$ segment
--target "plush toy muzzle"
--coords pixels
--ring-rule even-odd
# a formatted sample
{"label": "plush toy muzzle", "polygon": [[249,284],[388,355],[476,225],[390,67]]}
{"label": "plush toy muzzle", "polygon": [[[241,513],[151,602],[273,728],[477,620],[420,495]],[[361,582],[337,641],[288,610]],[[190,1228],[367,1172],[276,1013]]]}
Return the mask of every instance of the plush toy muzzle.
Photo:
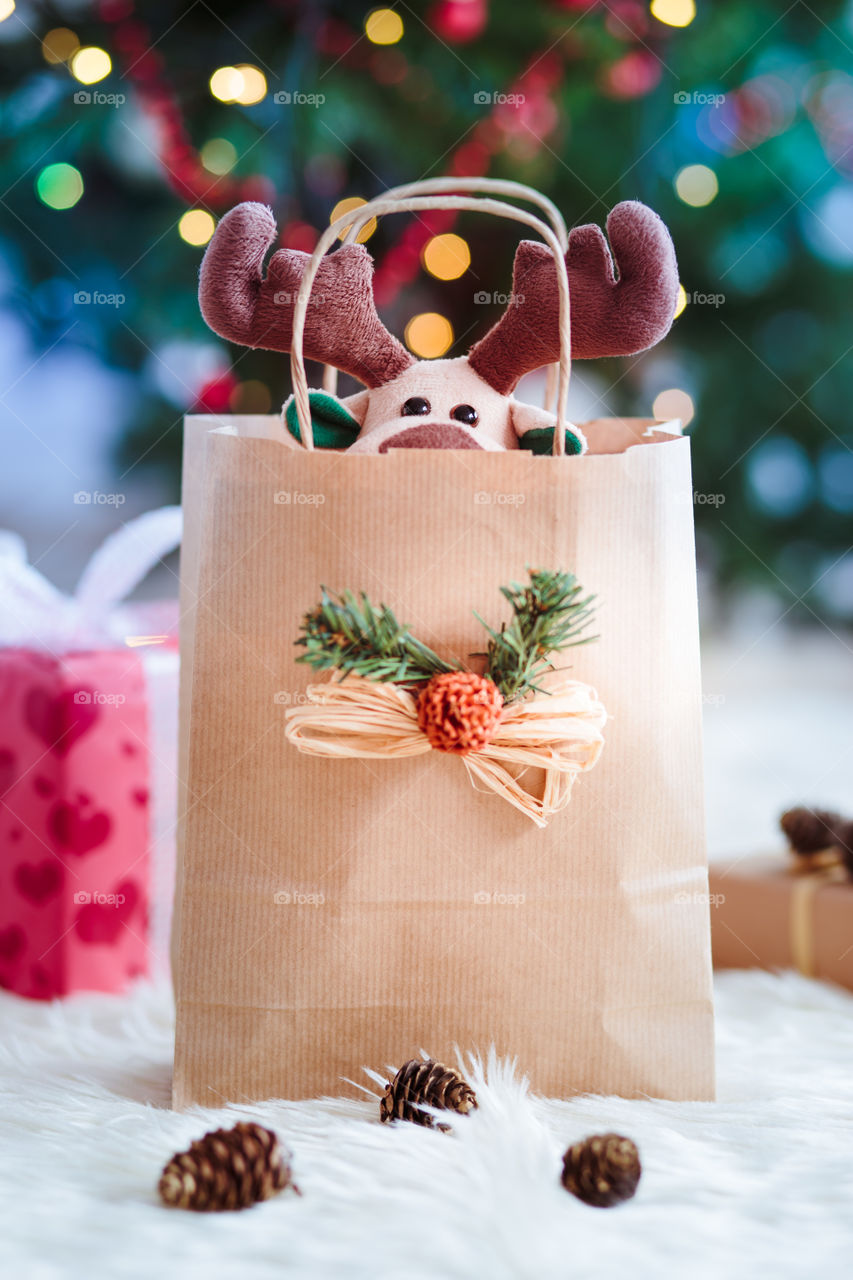
{"label": "plush toy muzzle", "polygon": [[[551,452],[555,415],[515,400],[512,393],[523,374],[557,361],[560,354],[557,273],[552,253],[546,245],[524,240],[517,249],[510,302],[502,318],[463,358],[417,361],[383,325],[376,311],[372,289],[373,260],[362,244],[344,245],[321,260],[307,308],[303,338],[304,357],[334,366],[365,384],[365,390],[342,399],[327,392],[311,391],[310,404],[315,446],[381,455],[394,448],[480,449],[493,452],[522,447],[537,453]],[[601,229],[591,224],[571,231],[566,258],[571,306],[571,346],[573,359],[634,354],[655,344],[668,332],[674,315],[679,280],[674,251],[667,229],[654,212],[636,201],[616,205],[606,222],[612,253]],[[244,346],[290,352],[294,307],[310,255],[280,248],[263,272],[264,257],[277,234],[272,212],[261,204],[243,203],[223,217],[202,259],[199,306],[209,327],[221,337]],[[582,453],[587,443],[575,427],[566,430],[566,453]],[[283,407],[287,428],[299,439],[299,429],[292,397]]]}

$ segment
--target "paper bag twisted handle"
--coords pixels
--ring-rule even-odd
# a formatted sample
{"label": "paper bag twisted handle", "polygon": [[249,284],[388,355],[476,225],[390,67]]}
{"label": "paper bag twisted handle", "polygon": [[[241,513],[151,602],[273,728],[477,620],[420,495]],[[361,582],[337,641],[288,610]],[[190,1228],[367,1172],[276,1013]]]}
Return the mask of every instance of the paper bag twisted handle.
{"label": "paper bag twisted handle", "polygon": [[[382,195],[383,199],[403,200],[415,195],[430,195],[451,194],[455,192],[473,195],[486,194],[533,204],[547,217],[565,255],[569,244],[568,230],[561,212],[549,198],[529,185],[509,180],[484,177],[440,177],[422,180],[387,189]],[[549,412],[555,412],[559,363],[547,365],[544,407]],[[342,239],[343,245],[352,244],[371,215],[364,216],[358,207],[351,225]],[[338,382],[338,370],[332,365],[325,365],[323,372],[323,390],[336,395]]]}
{"label": "paper bag twisted handle", "polygon": [[[323,257],[332,245],[356,221],[358,228],[371,218],[387,214],[433,210],[474,210],[520,222],[536,231],[551,250],[555,260],[559,305],[559,329],[560,349],[553,454],[561,457],[565,452],[566,407],[571,366],[570,307],[568,272],[561,243],[564,228],[557,224],[557,232],[532,213],[499,200],[471,195],[457,196],[445,194],[390,196],[386,194],[340,216],[321,235],[304,272],[294,308],[290,357],[295,409],[304,448],[311,451],[314,447],[307,379],[302,348],[302,342],[309,299],[315,278]],[[417,189],[419,184],[411,184],[410,191]]]}
{"label": "paper bag twisted handle", "polygon": [[[569,802],[574,778],[593,767],[601,753],[606,712],[593,688],[569,677],[565,671],[553,671],[547,678],[547,693],[503,706],[497,731],[485,747],[460,755],[474,787],[479,783],[498,794],[541,827]],[[407,690],[392,682],[378,682],[353,674],[307,688],[308,703],[286,711],[286,738],[304,754],[337,758],[399,759],[425,754],[434,748],[419,726],[415,698]],[[544,771],[543,792],[539,797],[523,785],[525,769]]]}

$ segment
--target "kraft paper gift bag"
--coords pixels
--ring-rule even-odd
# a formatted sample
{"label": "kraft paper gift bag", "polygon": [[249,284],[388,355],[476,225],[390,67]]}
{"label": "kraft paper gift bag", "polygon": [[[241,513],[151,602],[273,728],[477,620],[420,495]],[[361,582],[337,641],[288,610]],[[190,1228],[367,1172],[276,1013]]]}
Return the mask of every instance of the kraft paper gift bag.
{"label": "kraft paper gift bag", "polygon": [[[175,1105],[339,1093],[367,1067],[398,1066],[420,1049],[452,1061],[456,1048],[514,1056],[538,1092],[562,1095],[583,1091],[705,1099],[713,1096],[711,969],[700,755],[700,697],[689,447],[674,424],[613,420],[587,423],[588,455],[561,456],[584,441],[564,428],[574,317],[576,355],[617,354],[655,342],[671,321],[677,270],[665,227],[643,205],[620,204],[607,223],[620,260],[614,276],[605,240],[594,227],[571,233],[550,201],[528,188],[489,179],[452,178],[399,187],[329,225],[309,260],[284,250],[261,269],[276,228],[268,210],[243,204],[221,220],[202,265],[200,298],[207,323],[227,339],[291,352],[294,397],[281,418],[188,419],[185,452],[181,772],[184,788],[176,940]],[[329,691],[298,657],[295,640],[321,589],[361,591],[387,606],[444,660],[475,669],[486,638],[475,612],[498,625],[510,612],[499,588],[535,569],[574,573],[597,598],[597,642],[560,655],[595,706],[595,737],[564,765],[590,767],[601,748],[602,700],[609,713],[600,761],[572,785],[552,767],[515,771],[517,809],[489,787],[495,771],[466,771],[495,746],[460,760],[406,727],[418,756],[323,759],[289,738]],[[403,211],[473,208],[531,226],[545,243],[519,246],[511,305],[503,320],[462,360],[418,364],[383,328],[371,304],[369,259],[355,241],[367,218]],[[556,359],[559,353],[556,417],[506,399],[518,373]],[[373,390],[334,402],[334,371],[311,400],[302,356],[330,360],[346,337],[343,366]],[[347,453],[314,448],[314,403],[329,444],[354,429],[358,438]],[[570,795],[571,805],[537,828],[528,804]],[[400,433],[400,413],[428,413],[441,406],[433,424]],[[533,203],[538,214],[469,194],[480,191]],[[401,698],[365,680],[363,697]],[[554,456],[526,452],[544,434]],[[548,696],[514,704],[523,718]],[[663,329],[647,306],[658,288]],[[523,308],[539,296],[539,322]]]}
{"label": "kraft paper gift bag", "polygon": [[[182,698],[183,807],[174,1100],[176,1105],[346,1093],[364,1066],[399,1065],[421,1049],[452,1062],[456,1047],[516,1057],[537,1092],[562,1096],[583,1091],[689,1099],[713,1097],[711,972],[700,749],[700,693],[689,443],[675,425],[610,419],[584,425],[591,452],[581,457],[538,457],[522,452],[393,451],[378,457],[302,450],[274,418],[189,418],[186,438]],[[609,713],[601,759],[575,784],[570,805],[541,830],[497,795],[473,788],[459,760],[438,752],[402,760],[327,760],[301,754],[285,739],[285,716],[317,678],[297,657],[294,641],[321,588],[362,590],[388,606],[439,654],[466,659],[485,645],[474,611],[495,623],[509,615],[498,587],[523,578],[528,566],[571,570],[598,599],[595,643],[566,651],[573,675],[595,687]]]}

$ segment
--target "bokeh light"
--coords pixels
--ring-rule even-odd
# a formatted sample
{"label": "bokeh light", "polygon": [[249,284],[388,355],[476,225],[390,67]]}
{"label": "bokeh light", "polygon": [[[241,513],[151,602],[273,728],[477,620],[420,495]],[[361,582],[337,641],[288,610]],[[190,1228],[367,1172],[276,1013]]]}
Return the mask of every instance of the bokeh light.
{"label": "bokeh light", "polygon": [[692,398],[686,391],[676,388],[664,390],[657,395],[653,403],[652,412],[655,419],[664,422],[674,419],[679,419],[683,427],[687,426],[695,415],[695,407]]}
{"label": "bokeh light", "polygon": [[767,513],[778,518],[785,518],[798,515],[813,498],[814,482],[812,467],[807,453],[801,444],[788,436],[778,435],[760,442],[747,457],[747,478],[749,486],[760,508]]}
{"label": "bokeh light", "polygon": [[682,168],[675,177],[674,184],[676,194],[684,203],[694,207],[703,207],[711,203],[718,193],[719,186],[716,174],[708,166],[701,164],[693,164]]}
{"label": "bokeh light", "polygon": [[408,77],[410,69],[410,65],[407,59],[399,49],[388,47],[378,47],[371,55],[369,64],[370,72],[377,83],[384,85],[402,85]]}
{"label": "bokeh light", "polygon": [[251,64],[239,64],[234,68],[242,78],[242,83],[233,100],[242,105],[253,105],[263,100],[267,93],[268,87],[266,77],[260,69]]}
{"label": "bokeh light", "polygon": [[205,210],[193,209],[184,213],[178,222],[178,232],[182,239],[187,243],[194,246],[203,246],[210,240],[216,225],[213,216]]}
{"label": "bokeh light", "polygon": [[318,230],[309,223],[298,220],[293,220],[284,224],[281,230],[280,238],[281,246],[310,254],[316,246],[319,236]]}
{"label": "bokeh light", "polygon": [[696,9],[694,0],[651,0],[650,9],[652,16],[662,23],[670,26],[682,28],[690,24],[696,16]]}
{"label": "bokeh light", "polygon": [[80,47],[80,41],[75,32],[65,27],[58,27],[48,31],[42,41],[42,54],[46,62],[53,65],[67,62],[76,52]]}
{"label": "bokeh light", "polygon": [[82,197],[84,189],[83,179],[78,169],[68,163],[52,163],[41,170],[36,180],[36,189],[39,199],[50,208],[61,210],[72,208]]}
{"label": "bokeh light", "polygon": [[790,260],[790,247],[778,230],[767,229],[766,223],[759,217],[743,220],[722,237],[711,253],[711,266],[718,276],[726,281],[726,290],[754,296],[759,294],[784,271]]}
{"label": "bokeh light", "polygon": [[204,144],[200,152],[201,162],[207,171],[216,175],[224,175],[232,170],[238,159],[237,149],[230,141],[224,138],[213,138]]}
{"label": "bokeh light", "polygon": [[687,294],[683,285],[679,282],[675,309],[673,319],[678,318],[686,308],[688,300]]}
{"label": "bokeh light", "polygon": [[[353,196],[344,198],[336,203],[330,215],[330,225],[340,217],[368,203],[363,197]],[[356,239],[358,243],[365,243],[375,231],[377,226],[377,218],[371,218],[364,225],[358,233]],[[349,231],[352,223],[340,229],[339,239],[343,240]]]}
{"label": "bokeh light", "polygon": [[662,65],[659,58],[646,50],[632,50],[607,68],[602,75],[602,85],[608,96],[618,99],[628,100],[646,95],[660,82],[662,75]]}
{"label": "bokeh light", "polygon": [[831,444],[822,450],[818,460],[818,474],[821,492],[821,498],[825,505],[835,511],[846,513],[853,511],[853,449],[841,445]]}
{"label": "bokeh light", "polygon": [[438,358],[445,354],[452,344],[454,337],[453,327],[448,319],[439,313],[429,312],[416,315],[408,322],[405,331],[405,343],[417,357],[428,359]]}
{"label": "bokeh light", "polygon": [[12,15],[16,7],[15,0],[0,0],[0,23]]}
{"label": "bokeh light", "polygon": [[850,147],[853,117],[853,78],[845,71],[836,69],[821,71],[810,79],[803,90],[801,96],[807,112],[819,135],[823,147],[829,160],[843,172],[850,173],[853,168],[850,158]]}
{"label": "bokeh light", "polygon": [[840,183],[821,196],[817,201],[814,210],[805,210],[803,227],[806,239],[813,251],[826,261],[848,268],[853,262],[853,183]]}
{"label": "bokeh light", "polygon": [[367,39],[376,45],[390,45],[399,42],[404,33],[404,25],[398,13],[388,8],[380,8],[372,11],[366,17],[364,26]]}
{"label": "bokeh light", "polygon": [[231,393],[229,400],[229,407],[232,412],[247,414],[266,414],[270,412],[272,405],[272,399],[270,391],[266,384],[258,380],[250,379],[238,384]]}
{"label": "bokeh light", "polygon": [[853,618],[853,554],[849,551],[839,558],[834,554],[822,558],[816,568],[817,580],[815,584],[816,590],[824,605],[840,617],[847,619]]}
{"label": "bokeh light", "polygon": [[725,92],[719,82],[710,85],[703,91],[706,100],[696,119],[695,128],[698,139],[716,152],[730,155],[753,149],[769,139],[785,132],[794,121],[797,109],[796,85],[781,75],[767,73],[748,80],[737,89]]}
{"label": "bokeh light", "polygon": [[223,66],[214,71],[209,80],[209,86],[212,96],[225,103],[236,102],[244,88],[244,78],[242,72],[234,66]]}
{"label": "bokeh light", "polygon": [[433,236],[424,247],[422,256],[423,264],[427,271],[436,278],[442,280],[453,280],[462,276],[471,264],[471,256],[469,246],[463,238],[453,232]]}
{"label": "bokeh light", "polygon": [[87,85],[97,83],[109,75],[112,69],[112,64],[109,54],[104,50],[95,46],[85,46],[78,49],[71,58],[70,67],[72,74],[79,82]]}

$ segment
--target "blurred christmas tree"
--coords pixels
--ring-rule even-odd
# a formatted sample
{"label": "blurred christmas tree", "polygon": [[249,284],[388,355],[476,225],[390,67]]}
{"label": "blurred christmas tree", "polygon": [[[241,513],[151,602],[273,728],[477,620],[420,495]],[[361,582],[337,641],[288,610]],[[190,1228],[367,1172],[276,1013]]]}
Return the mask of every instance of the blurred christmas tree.
{"label": "blurred christmas tree", "polygon": [[[698,529],[703,560],[721,583],[761,581],[792,603],[822,579],[798,608],[853,617],[853,558],[848,547],[853,491],[853,439],[844,408],[853,396],[846,321],[853,248],[853,92],[850,9],[840,4],[699,3],[688,0],[543,0],[520,7],[511,0],[437,0],[429,6],[373,9],[349,0],[178,6],[158,0],[41,5],[13,13],[13,0],[0,0],[5,99],[0,130],[4,183],[5,304],[24,316],[39,344],[80,343],[136,379],[134,419],[120,446],[125,465],[166,468],[177,490],[181,415],[189,409],[267,412],[288,393],[286,358],[226,349],[207,332],[198,313],[194,287],[198,262],[216,217],[242,198],[273,204],[284,244],[310,250],[339,200],[371,197],[390,185],[443,173],[507,176],[540,187],[573,223],[603,219],[617,200],[636,197],[656,208],[673,230],[687,302],[668,341],[646,357],[582,368],[592,411],[696,415],[694,458]],[[477,292],[507,288],[517,231],[501,221],[441,215],[386,219],[370,240],[377,263],[377,296],[389,324],[403,333],[413,316],[436,312],[446,320],[407,329],[418,354],[439,355],[452,334],[463,351],[500,309],[472,305]],[[452,231],[464,241],[434,241]]]}

